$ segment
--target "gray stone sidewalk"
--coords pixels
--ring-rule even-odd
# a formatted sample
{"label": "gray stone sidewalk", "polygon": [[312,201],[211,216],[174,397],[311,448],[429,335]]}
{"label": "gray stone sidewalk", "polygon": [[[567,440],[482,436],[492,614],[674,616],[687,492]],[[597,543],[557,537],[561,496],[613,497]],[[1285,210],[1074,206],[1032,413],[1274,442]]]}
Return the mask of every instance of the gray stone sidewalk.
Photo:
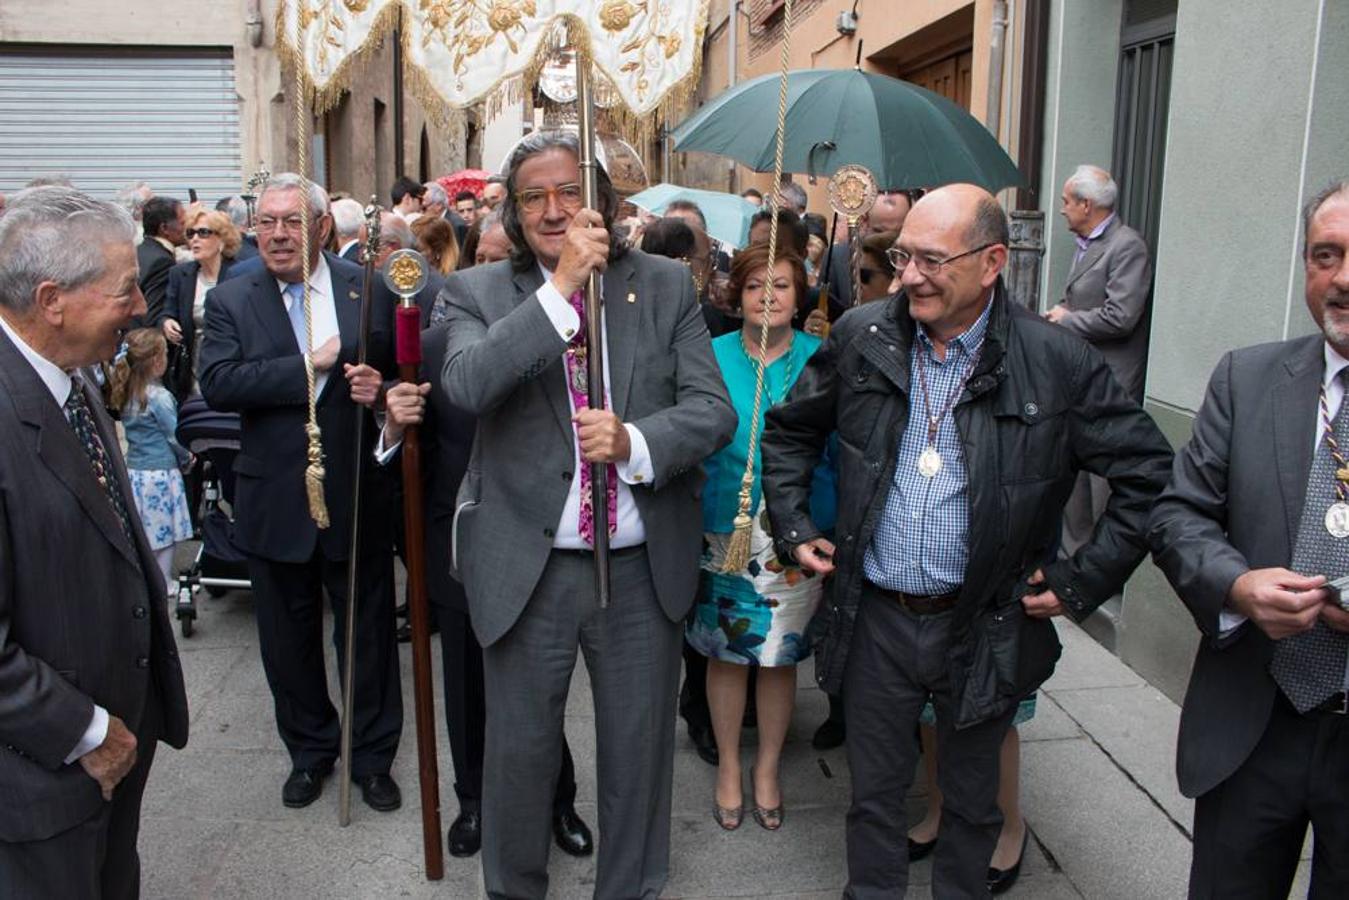
{"label": "gray stone sidewalk", "polygon": [[[146,898],[290,898],[479,897],[483,892],[478,859],[446,859],[446,878],[438,884],[423,880],[413,725],[410,652],[402,647],[406,727],[394,774],[403,789],[405,806],[394,814],[375,814],[354,797],[352,825],[337,826],[337,786],[330,780],[320,801],[305,810],[287,810],[279,800],[289,762],[274,729],[271,700],[261,669],[249,594],[236,593],[217,600],[203,598],[195,636],[180,642],[192,715],[192,736],[186,751],[160,750],[147,790],[140,843]],[[1176,790],[1172,769],[1178,708],[1072,624],[1059,623],[1066,650],[1058,671],[1041,694],[1036,718],[1023,728],[1023,805],[1032,836],[1020,881],[1008,897],[1174,898],[1183,896],[1189,859],[1191,806]],[[736,833],[723,833],[710,817],[715,771],[697,758],[680,725],[675,767],[672,873],[665,895],[674,898],[837,898],[845,879],[843,822],[850,788],[843,749],[818,754],[808,742],[827,705],[803,665],[795,719],[783,762],[786,825],[770,835],[749,822]],[[594,743],[592,713],[583,666],[578,666],[565,726],[578,762],[578,810],[595,825]],[[594,862],[553,853],[551,897],[588,898],[593,887]],[[438,706],[437,716],[443,824],[447,828],[456,813],[448,746]],[[914,866],[912,897],[930,897],[930,860]],[[916,821],[923,799],[916,788],[910,801]]]}

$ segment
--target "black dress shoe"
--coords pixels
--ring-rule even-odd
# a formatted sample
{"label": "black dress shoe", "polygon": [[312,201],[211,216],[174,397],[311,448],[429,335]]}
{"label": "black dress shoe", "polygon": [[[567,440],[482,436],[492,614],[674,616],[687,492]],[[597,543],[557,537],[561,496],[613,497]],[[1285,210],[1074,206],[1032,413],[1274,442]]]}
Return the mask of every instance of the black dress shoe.
{"label": "black dress shoe", "polygon": [[713,766],[719,766],[719,753],[711,727],[705,726],[697,726],[689,725],[688,733],[698,755],[703,761]]}
{"label": "black dress shoe", "polygon": [[302,808],[311,804],[321,795],[323,780],[331,772],[331,768],[317,768],[313,769],[294,769],[283,785],[283,804],[289,808]]}
{"label": "black dress shoe", "polygon": [[921,860],[932,854],[935,848],[938,838],[934,838],[926,842],[918,842],[909,837],[907,840],[908,856],[909,862]]}
{"label": "black dress shoe", "polygon": [[399,787],[388,774],[372,774],[364,776],[353,776],[353,781],[360,789],[363,801],[372,809],[383,812],[397,810],[401,805],[401,793]]}
{"label": "black dress shoe", "polygon": [[459,815],[451,825],[447,834],[447,844],[450,855],[456,857],[470,857],[478,853],[481,847],[481,820],[478,810],[470,808],[461,808]]}
{"label": "black dress shoe", "polygon": [[556,845],[564,852],[572,856],[583,857],[591,855],[593,851],[593,838],[589,828],[572,807],[564,810],[553,815],[553,831]]}
{"label": "black dress shoe", "polygon": [[[406,622],[398,626],[396,633],[396,638],[399,643],[410,643],[412,639],[411,624]],[[439,633],[438,622],[433,619],[430,624],[429,634],[433,635]]]}
{"label": "black dress shoe", "polygon": [[1029,833],[1028,828],[1024,836],[1020,855],[1013,866],[1005,870],[989,867],[987,873],[987,886],[990,894],[997,895],[1009,890],[1017,881],[1024,857],[1028,841]]}
{"label": "black dress shoe", "polygon": [[845,742],[846,736],[846,727],[843,722],[838,722],[832,719],[826,719],[817,729],[812,738],[812,748],[822,751],[837,748]]}

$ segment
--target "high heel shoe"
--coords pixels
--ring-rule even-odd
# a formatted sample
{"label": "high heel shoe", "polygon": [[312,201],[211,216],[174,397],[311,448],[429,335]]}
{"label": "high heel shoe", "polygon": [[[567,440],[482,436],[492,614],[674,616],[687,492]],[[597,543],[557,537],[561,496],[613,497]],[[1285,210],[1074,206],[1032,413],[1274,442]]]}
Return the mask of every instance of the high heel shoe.
{"label": "high heel shoe", "polygon": [[[763,807],[758,804],[756,797],[752,811],[753,818],[760,827],[771,832],[775,832],[781,828],[785,817],[785,804],[780,800],[777,806],[770,808]],[[753,784],[754,770],[751,768],[751,784]]]}
{"label": "high heel shoe", "polygon": [[725,831],[733,831],[739,828],[742,823],[744,809],[743,805],[732,808],[723,807],[714,802],[713,816],[718,825]]}
{"label": "high heel shoe", "polygon": [[987,873],[987,887],[991,895],[998,895],[1010,889],[1018,878],[1028,843],[1029,831],[1027,827],[1023,835],[1021,851],[1014,865],[1006,869],[999,869],[989,866]]}

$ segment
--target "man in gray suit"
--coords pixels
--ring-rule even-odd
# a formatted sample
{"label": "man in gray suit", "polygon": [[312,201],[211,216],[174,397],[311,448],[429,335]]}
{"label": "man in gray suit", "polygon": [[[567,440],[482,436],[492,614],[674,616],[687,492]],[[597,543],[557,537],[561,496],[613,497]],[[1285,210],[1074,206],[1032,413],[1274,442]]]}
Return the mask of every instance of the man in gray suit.
{"label": "man in gray suit", "polygon": [[[1061,302],[1044,313],[1046,318],[1065,327],[1100,350],[1121,385],[1135,401],[1142,403],[1149,333],[1144,325],[1152,277],[1147,248],[1140,234],[1121,222],[1115,210],[1118,188],[1108,172],[1098,167],[1082,164],[1064,184],[1060,212],[1074,236],[1078,247]],[[1088,540],[1107,503],[1109,490],[1105,480],[1082,472],[1064,510],[1064,552],[1070,554]]]}
{"label": "man in gray suit", "polygon": [[1214,371],[1188,446],[1176,456],[1172,480],[1153,509],[1149,529],[1153,555],[1194,618],[1202,634],[1180,721],[1177,768],[1181,793],[1196,798],[1191,897],[1287,897],[1310,821],[1315,836],[1309,897],[1349,897],[1349,611],[1325,581],[1349,574],[1349,512],[1345,455],[1349,450],[1349,403],[1343,403],[1349,370],[1349,181],[1342,181],[1310,201],[1304,214],[1306,303],[1322,334],[1228,352]]}
{"label": "man in gray suit", "polygon": [[[737,421],[716,367],[690,276],[680,263],[626,250],[611,234],[618,197],[601,169],[599,210],[583,209],[576,135],[545,131],[524,138],[508,159],[503,221],[513,244],[512,260],[460,271],[447,279],[448,331],[444,384],[449,402],[478,417],[477,436],[457,505],[452,554],[466,589],[473,627],[483,647],[487,716],[483,808],[483,868],[490,897],[541,898],[546,895],[550,808],[560,763],[564,708],[579,646],[586,658],[595,704],[600,844],[595,891],[596,898],[657,898],[667,880],[676,691],[683,620],[695,594],[701,541],[700,462],[730,440]],[[587,410],[584,389],[585,327],[576,305],[591,271],[603,272],[608,409]],[[612,606],[600,611],[594,597],[593,529],[588,464],[609,464]]]}
{"label": "man in gray suit", "polygon": [[138,283],[133,220],[125,210],[63,186],[20,191],[0,221],[0,896],[134,898],[139,892],[138,830],[141,799],[158,740],[182,748],[188,731],[186,698],[159,572],[134,504],[117,436],[95,388],[77,370],[113,357],[123,329],[147,308]]}

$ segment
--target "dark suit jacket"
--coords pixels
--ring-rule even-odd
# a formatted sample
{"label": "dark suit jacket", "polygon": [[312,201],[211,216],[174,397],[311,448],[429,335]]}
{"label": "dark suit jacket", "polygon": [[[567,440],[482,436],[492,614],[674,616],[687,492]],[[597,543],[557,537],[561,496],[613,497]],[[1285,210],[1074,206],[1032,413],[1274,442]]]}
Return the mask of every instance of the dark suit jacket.
{"label": "dark suit jacket", "polygon": [[1180,790],[1187,796],[1197,798],[1225,780],[1247,759],[1266,728],[1278,688],[1268,672],[1274,642],[1249,621],[1224,639],[1219,636],[1219,617],[1234,581],[1249,569],[1290,566],[1312,460],[1320,381],[1323,374],[1324,339],[1319,335],[1228,352],[1214,371],[1187,446],[1176,455],[1171,483],[1160,496],[1151,514],[1149,539],[1154,558],[1192,614],[1202,634],[1181,716],[1177,765]]}
{"label": "dark suit jacket", "polygon": [[1146,244],[1137,232],[1121,223],[1118,216],[1088,248],[1069,274],[1062,301],[1069,311],[1058,323],[1090,342],[1100,350],[1125,389],[1139,402],[1143,400],[1149,331],[1147,313],[1151,282],[1151,271]]}
{"label": "dark suit jacket", "polygon": [[341,258],[358,265],[362,264],[361,256],[363,245],[361,241],[358,240],[351,243],[339,254]]}
{"label": "dark suit jacket", "polygon": [[137,259],[139,271],[139,286],[146,299],[147,312],[142,318],[143,323],[152,325],[158,321],[165,302],[169,271],[176,263],[176,258],[173,252],[165,248],[154,238],[147,236],[137,248]]}
{"label": "dark suit jacket", "polygon": [[189,722],[182,675],[156,560],[141,531],[114,428],[93,390],[86,394],[135,525],[135,544],[128,542],[77,438],[47,387],[7,336],[0,332],[0,687],[0,841],[32,841],[48,838],[96,815],[104,805],[99,788],[78,763],[63,764],[87,728],[96,703],[141,735],[142,713],[153,685],[163,707],[162,739],[176,748],[186,744]]}
{"label": "dark suit jacket", "polygon": [[239,248],[236,252],[234,257],[236,261],[240,261],[256,257],[260,254],[259,253],[256,242],[256,237],[251,235],[243,235]]}
{"label": "dark suit jacket", "polygon": [[[265,269],[221,283],[210,292],[198,365],[198,379],[204,399],[212,408],[241,414],[241,451],[236,458],[236,541],[241,550],[258,557],[283,562],[307,562],[319,542],[327,559],[340,560],[349,556],[354,441],[357,417],[371,414],[352,402],[342,365],[356,361],[362,274],[358,267],[328,254],[342,348],[317,403],[326,473],[324,490],[332,526],[320,531],[310,517],[305,491],[307,396],[304,363],[274,277]],[[377,429],[368,419],[359,458],[366,468],[362,526],[364,535],[389,535],[387,475],[372,463]],[[380,283],[374,289],[367,360],[379,370],[392,375],[392,298]],[[365,546],[377,549],[380,542],[372,540]]]}
{"label": "dark suit jacket", "polygon": [[420,433],[422,446],[426,516],[428,577],[430,600],[468,614],[467,599],[462,585],[452,577],[450,553],[457,494],[468,467],[476,426],[476,417],[452,404],[438,375],[444,368],[448,328],[442,324],[424,331],[422,335],[423,360],[421,376],[432,384],[425,421]]}
{"label": "dark suit jacket", "polygon": [[[183,333],[182,347],[191,348],[196,337],[193,310],[196,288],[196,282],[200,269],[200,264],[194,260],[174,265],[168,272],[167,285],[164,304],[157,318],[150,323],[156,327],[161,327],[165,319],[174,319],[179,325]],[[217,282],[223,282],[231,278],[230,271],[237,262],[222,257]]]}
{"label": "dark suit jacket", "polygon": [[[508,631],[523,610],[551,554],[555,531],[573,479],[575,435],[563,372],[565,346],[535,295],[544,280],[538,267],[517,273],[506,261],[459,271],[447,279],[448,337],[443,383],[450,402],[478,416],[477,434],[468,471],[460,490],[454,548],[479,643],[488,647]],[[653,483],[631,487],[645,529],[648,558],[657,599],[670,620],[681,620],[694,599],[702,534],[700,462],[731,440],[737,420],[716,365],[688,270],[676,261],[632,251],[610,263],[603,277],[613,408],[618,418],[637,427],[647,442],[654,468]]]}

